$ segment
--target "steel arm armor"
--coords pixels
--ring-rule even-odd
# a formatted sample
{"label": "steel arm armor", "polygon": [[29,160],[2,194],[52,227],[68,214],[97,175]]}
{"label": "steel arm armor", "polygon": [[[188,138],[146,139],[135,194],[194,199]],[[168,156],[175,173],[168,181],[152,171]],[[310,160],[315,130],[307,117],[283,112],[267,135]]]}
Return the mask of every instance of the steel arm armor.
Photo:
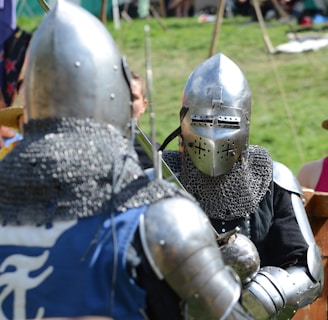
{"label": "steel arm armor", "polygon": [[243,304],[252,314],[256,315],[256,320],[269,319],[291,319],[298,309],[311,303],[320,296],[323,284],[323,267],[321,261],[321,257],[320,250],[316,244],[301,198],[302,190],[296,178],[293,174],[287,167],[280,163],[274,161],[273,172],[273,178],[275,183],[291,192],[291,199],[295,215],[302,234],[309,247],[307,253],[307,268],[299,266],[290,267],[285,270],[277,267],[262,267],[255,278],[246,287],[243,292]]}
{"label": "steel arm armor", "polygon": [[238,320],[250,319],[238,302],[241,292],[241,286],[239,278],[231,268],[224,265],[219,247],[217,245],[213,230],[208,219],[198,206],[189,200],[181,198],[164,199],[150,206],[141,218],[139,229],[143,248],[150,264],[159,279],[164,279],[185,303],[185,319],[203,320],[221,319]]}

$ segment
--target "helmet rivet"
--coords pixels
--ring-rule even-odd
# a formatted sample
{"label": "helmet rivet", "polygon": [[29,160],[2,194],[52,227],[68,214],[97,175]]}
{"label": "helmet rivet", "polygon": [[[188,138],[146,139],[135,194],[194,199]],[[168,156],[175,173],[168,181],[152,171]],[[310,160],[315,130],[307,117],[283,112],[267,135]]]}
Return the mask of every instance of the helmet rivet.
{"label": "helmet rivet", "polygon": [[113,93],[110,94],[110,99],[113,100],[115,99],[115,94]]}
{"label": "helmet rivet", "polygon": [[76,61],[74,65],[75,67],[79,68],[81,64],[80,65],[80,61]]}
{"label": "helmet rivet", "polygon": [[118,66],[116,65],[114,65],[113,68],[114,71],[117,71],[118,70]]}

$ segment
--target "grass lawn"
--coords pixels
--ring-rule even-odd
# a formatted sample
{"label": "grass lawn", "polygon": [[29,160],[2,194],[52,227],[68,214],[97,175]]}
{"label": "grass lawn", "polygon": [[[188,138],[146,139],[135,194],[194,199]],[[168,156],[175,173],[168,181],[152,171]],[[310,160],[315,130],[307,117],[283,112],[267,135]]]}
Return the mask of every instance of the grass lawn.
{"label": "grass lawn", "polygon": [[[248,80],[252,93],[253,101],[250,142],[267,148],[275,160],[286,163],[296,175],[302,163],[327,155],[327,142],[328,132],[321,128],[322,119],[328,118],[327,97],[328,64],[327,59],[328,47],[306,53],[280,54],[269,54],[258,23],[250,21],[248,17],[226,18],[221,25],[216,41],[215,51],[224,53],[238,64]],[[116,29],[110,20],[106,26],[116,41],[123,55],[127,57],[131,68],[146,76],[145,57],[145,35],[144,28],[146,24],[150,26],[151,44],[151,60],[153,79],[152,105],[155,113],[157,141],[160,142],[179,125],[179,112],[182,91],[188,76],[194,68],[209,56],[214,29],[214,23],[199,23],[196,16],[190,18],[136,19],[131,22],[121,20],[120,28]],[[274,19],[266,25],[266,31],[273,47],[288,41],[286,34],[291,27]],[[28,30],[33,30],[41,20],[40,16],[33,19],[20,18],[18,22],[20,26]],[[149,118],[146,113],[141,120],[141,127],[149,134]],[[177,141],[173,141],[167,148],[177,149]]]}

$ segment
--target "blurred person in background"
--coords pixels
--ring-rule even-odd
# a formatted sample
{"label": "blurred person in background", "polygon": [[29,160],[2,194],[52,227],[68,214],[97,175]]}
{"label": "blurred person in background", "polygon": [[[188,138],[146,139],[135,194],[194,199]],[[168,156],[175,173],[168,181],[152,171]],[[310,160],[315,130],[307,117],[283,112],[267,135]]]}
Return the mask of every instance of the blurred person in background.
{"label": "blurred person in background", "polygon": [[188,17],[193,15],[194,1],[195,0],[170,0],[168,4],[168,11],[170,11],[174,12],[175,17]]}
{"label": "blurred person in background", "polygon": [[0,91],[0,161],[4,158],[9,151],[11,151],[16,144],[23,139],[23,124],[25,120],[26,113],[24,111],[25,99],[24,92],[24,83],[23,79],[26,66],[27,54],[24,59],[24,63],[21,69],[19,76],[17,80],[17,87],[13,96],[13,104],[8,108]]}
{"label": "blurred person in background", "polygon": [[13,123],[10,119],[11,117],[10,112],[13,112],[7,110],[8,108],[5,103],[3,96],[0,91],[0,149],[7,147],[9,147],[13,142],[14,144],[18,141],[22,140],[23,136],[22,136],[21,132],[17,131],[18,127],[17,125],[13,126],[10,125]]}
{"label": "blurred person in background", "polygon": [[[326,157],[305,163],[300,169],[297,176],[298,180],[303,188],[306,188],[321,192],[328,192],[328,157]],[[322,128],[328,130],[328,118],[322,122]]]}
{"label": "blurred person in background", "polygon": [[4,86],[4,54],[5,44],[6,40],[10,38],[13,35],[16,28],[16,0],[0,0],[0,87],[2,91],[5,89]]}
{"label": "blurred person in background", "polygon": [[12,134],[18,134],[19,132],[20,139],[12,139],[13,141],[8,144],[3,143],[3,139],[1,137],[2,146],[0,149],[0,160],[2,160],[23,138],[22,132],[23,134],[24,112],[24,107],[8,107],[0,110],[0,132],[6,131]]}
{"label": "blurred person in background", "polygon": [[[147,95],[147,90],[145,82],[142,76],[137,73],[132,71],[131,74],[132,75],[131,80],[132,104],[132,117],[136,122],[139,127],[139,120],[142,115],[146,112],[148,104]],[[140,144],[137,139],[135,139],[134,146],[137,153],[142,167],[146,169],[153,167],[153,162],[146,152]],[[148,140],[150,138],[147,136]]]}
{"label": "blurred person in background", "polygon": [[0,84],[1,90],[6,106],[11,106],[15,98],[18,85],[17,82],[24,62],[25,56],[32,34],[23,30],[18,26],[16,24],[16,0],[0,0]]}
{"label": "blurred person in background", "polygon": [[135,119],[137,123],[139,123],[139,119],[145,112],[147,108],[148,103],[147,96],[147,91],[145,82],[141,75],[137,73],[132,71],[131,73],[132,77],[131,79],[132,103],[132,118],[134,118]]}

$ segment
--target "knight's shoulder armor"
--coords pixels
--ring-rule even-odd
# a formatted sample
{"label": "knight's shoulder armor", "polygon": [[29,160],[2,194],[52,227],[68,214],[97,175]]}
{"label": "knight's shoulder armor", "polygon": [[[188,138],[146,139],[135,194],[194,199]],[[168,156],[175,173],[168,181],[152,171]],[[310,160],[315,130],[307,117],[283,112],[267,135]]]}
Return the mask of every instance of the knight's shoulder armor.
{"label": "knight's shoulder armor", "polygon": [[197,203],[182,197],[176,197],[161,200],[149,206],[146,212],[141,216],[139,230],[143,249],[151,266],[159,279],[164,279],[169,285],[180,297],[185,304],[185,313],[196,319],[226,319],[237,305],[240,295],[241,286],[239,278],[233,270],[224,264],[221,253],[216,241],[215,235],[209,220]]}
{"label": "knight's shoulder armor", "polygon": [[290,319],[298,309],[311,303],[320,296],[323,285],[323,269],[320,250],[315,241],[301,197],[302,191],[301,187],[297,179],[289,168],[279,162],[273,161],[273,179],[276,184],[285,189],[291,192],[291,202],[294,214],[302,234],[308,246],[307,255],[307,266],[291,266],[286,269],[274,266],[266,266],[261,268],[253,280],[245,288],[243,294],[243,303],[246,308],[256,314],[258,319],[267,319],[273,316],[277,319],[282,320]]}
{"label": "knight's shoulder armor", "polygon": [[302,188],[301,187],[296,177],[290,169],[285,165],[279,162],[275,161],[273,161],[273,181],[281,187],[289,191],[296,193],[300,195],[303,194]]}

